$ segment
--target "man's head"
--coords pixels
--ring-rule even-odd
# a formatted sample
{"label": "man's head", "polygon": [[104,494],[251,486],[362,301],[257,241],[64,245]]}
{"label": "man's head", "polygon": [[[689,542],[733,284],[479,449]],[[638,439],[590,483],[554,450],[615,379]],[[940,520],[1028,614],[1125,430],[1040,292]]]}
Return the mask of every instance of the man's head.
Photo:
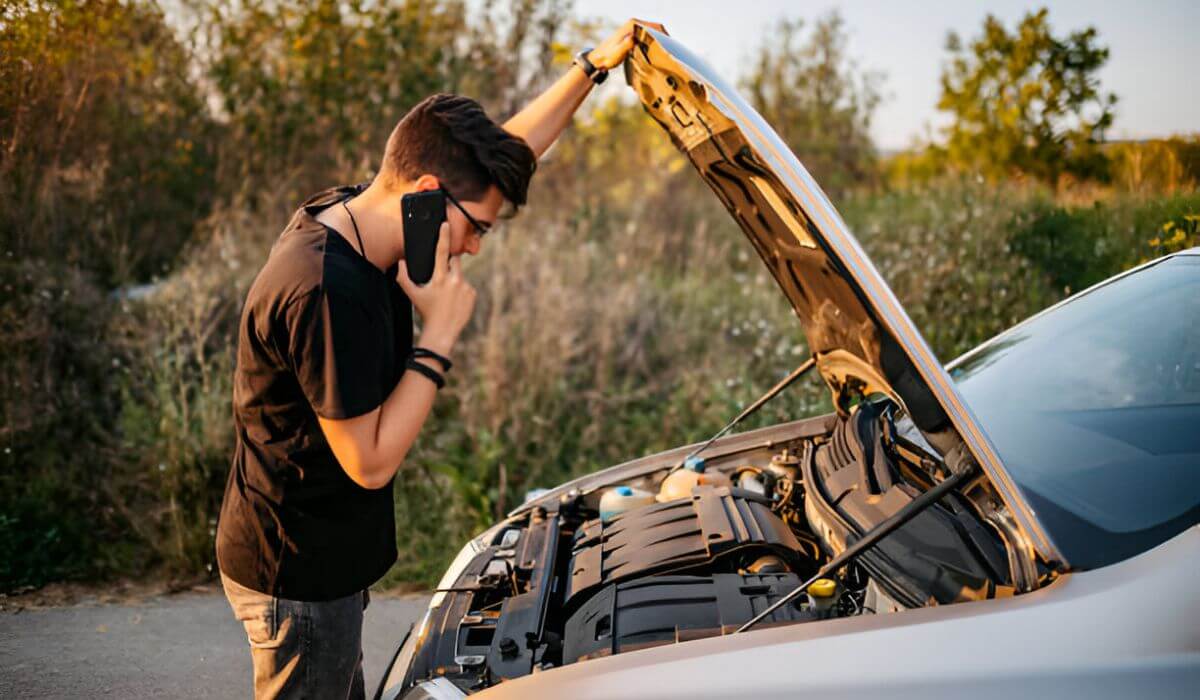
{"label": "man's head", "polygon": [[[440,94],[427,98],[415,106],[404,116],[390,135],[379,175],[386,188],[400,192],[445,189],[476,222],[485,226],[494,223],[505,200],[515,208],[525,204],[530,179],[536,167],[536,157],[524,140],[509,133],[489,118],[477,102],[463,96]],[[451,228],[451,254],[476,253],[479,247],[479,232],[458,207],[448,204],[447,220]]]}

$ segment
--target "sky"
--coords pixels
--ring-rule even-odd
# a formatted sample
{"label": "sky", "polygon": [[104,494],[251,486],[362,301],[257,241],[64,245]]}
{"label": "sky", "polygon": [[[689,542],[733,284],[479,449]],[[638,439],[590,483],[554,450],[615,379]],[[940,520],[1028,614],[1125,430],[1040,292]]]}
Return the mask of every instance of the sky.
{"label": "sky", "polygon": [[879,149],[901,149],[946,120],[936,109],[946,33],[953,30],[966,40],[979,34],[986,14],[997,15],[1011,30],[1025,13],[1048,5],[1051,28],[1057,36],[1094,25],[1102,45],[1110,47],[1110,59],[1100,73],[1101,89],[1118,95],[1114,127],[1106,135],[1111,139],[1159,137],[1177,133],[1200,132],[1200,0],[1151,0],[1124,2],[1065,0],[1058,2],[927,0],[919,2],[868,0],[786,2],[782,0],[576,0],[576,13],[617,23],[631,17],[663,22],[669,32],[731,80],[740,76],[756,50],[782,18],[801,18],[808,22],[835,8],[846,20],[849,54],[863,69],[883,72],[884,101],[876,113],[871,133]]}

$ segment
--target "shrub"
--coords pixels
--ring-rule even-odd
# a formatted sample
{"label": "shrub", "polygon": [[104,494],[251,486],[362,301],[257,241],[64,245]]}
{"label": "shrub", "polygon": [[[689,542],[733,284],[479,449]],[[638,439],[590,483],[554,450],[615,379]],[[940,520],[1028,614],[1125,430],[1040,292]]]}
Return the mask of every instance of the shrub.
{"label": "shrub", "polygon": [[1085,207],[1064,206],[1042,201],[1016,219],[1012,237],[1014,250],[1049,276],[1053,284],[1067,294],[1084,289],[1141,261],[1169,252],[1162,244],[1163,236],[1158,236],[1166,222],[1182,228],[1186,225],[1185,215],[1200,211],[1200,193],[1193,192],[1154,199],[1123,195]]}
{"label": "shrub", "polygon": [[86,275],[70,267],[37,260],[15,260],[11,257],[0,261],[0,415],[0,561],[0,589],[39,584],[47,580],[69,577],[91,569],[99,553],[97,534],[112,532],[96,487],[106,472],[105,457],[114,446],[110,433],[116,408],[110,379],[121,363],[108,344],[106,330],[110,306],[102,291]]}
{"label": "shrub", "polygon": [[110,458],[121,451],[116,425],[121,358],[111,343],[108,325],[115,308],[109,292],[120,285],[146,281],[168,268],[191,233],[193,222],[208,209],[213,185],[211,142],[215,127],[202,110],[203,100],[190,71],[192,57],[155,4],[97,0],[61,2],[16,1],[0,9],[0,196],[6,204],[0,211],[0,395],[4,470],[0,477],[0,554],[5,561],[0,587],[27,585],[102,569],[125,555],[119,546],[101,546],[121,539],[119,518],[102,490],[110,477]]}
{"label": "shrub", "polygon": [[844,205],[845,217],[913,320],[942,361],[947,361],[1059,298],[1041,270],[1013,252],[1009,238],[1013,212],[1035,205],[1044,195],[1040,190],[1015,186],[989,186],[980,182],[943,179],[925,186],[854,199]]}
{"label": "shrub", "polygon": [[112,478],[102,485],[107,500],[116,508],[137,544],[141,559],[131,570],[152,566],[171,575],[194,575],[212,564],[216,519],[233,449],[231,398],[237,322],[248,285],[266,253],[271,236],[283,223],[250,215],[247,208],[233,207],[219,210],[198,227],[210,237],[198,240],[186,257],[189,262],[140,299],[124,301],[110,329],[128,361],[118,388],[121,401],[117,429],[121,448],[112,458]]}

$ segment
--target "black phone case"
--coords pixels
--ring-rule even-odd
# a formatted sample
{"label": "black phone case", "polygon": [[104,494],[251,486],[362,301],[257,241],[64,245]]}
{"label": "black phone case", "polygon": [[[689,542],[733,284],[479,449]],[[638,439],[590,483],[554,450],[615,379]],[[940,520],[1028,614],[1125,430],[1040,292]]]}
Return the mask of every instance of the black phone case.
{"label": "black phone case", "polygon": [[402,208],[405,261],[409,278],[416,284],[425,284],[431,279],[435,264],[435,256],[441,225],[445,219],[446,204],[444,194],[438,190],[406,194],[401,199]]}

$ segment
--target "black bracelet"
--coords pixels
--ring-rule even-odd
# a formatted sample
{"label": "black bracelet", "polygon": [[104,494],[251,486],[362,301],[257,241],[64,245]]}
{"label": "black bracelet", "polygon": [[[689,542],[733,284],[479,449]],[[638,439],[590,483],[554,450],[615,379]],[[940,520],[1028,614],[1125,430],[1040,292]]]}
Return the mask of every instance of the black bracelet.
{"label": "black bracelet", "polygon": [[432,359],[439,363],[442,367],[443,373],[449,372],[453,365],[450,359],[440,354],[426,348],[420,346],[412,348],[411,357],[419,359]]}
{"label": "black bracelet", "polygon": [[593,49],[589,47],[581,50],[574,58],[574,62],[594,84],[598,85],[604,82],[608,75],[608,71],[597,67],[589,60],[588,55]]}
{"label": "black bracelet", "polygon": [[414,370],[421,374],[434,383],[439,390],[445,386],[445,380],[442,375],[432,368],[420,362],[414,357],[410,357],[406,363],[406,369]]}

